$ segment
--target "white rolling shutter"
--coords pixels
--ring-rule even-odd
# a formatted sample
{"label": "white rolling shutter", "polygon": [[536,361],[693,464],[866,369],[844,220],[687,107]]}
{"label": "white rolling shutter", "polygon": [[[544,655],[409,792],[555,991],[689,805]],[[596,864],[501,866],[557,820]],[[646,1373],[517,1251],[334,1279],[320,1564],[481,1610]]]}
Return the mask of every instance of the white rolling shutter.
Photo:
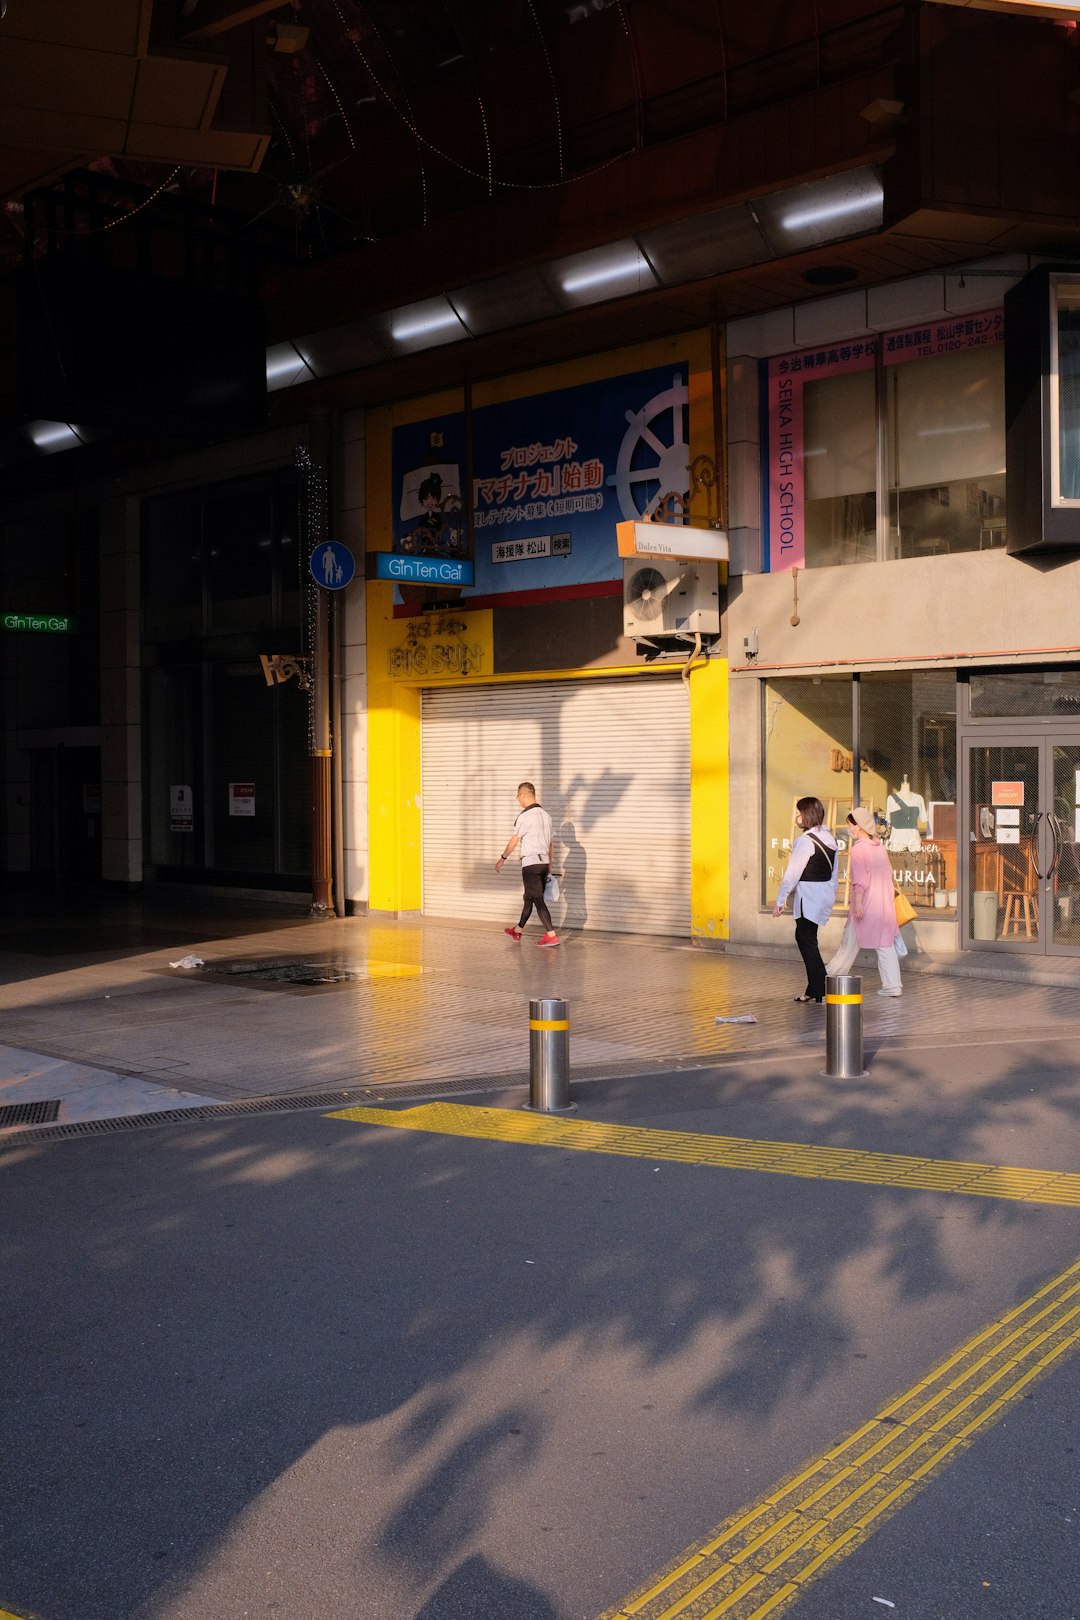
{"label": "white rolling shutter", "polygon": [[515,921],[520,895],[515,858],[498,877],[493,868],[513,829],[518,782],[531,780],[554,825],[554,866],[563,873],[564,896],[552,913],[557,926],[688,936],[690,923],[689,705],[684,683],[676,677],[563,681],[424,690],[422,716],[423,858],[424,909],[429,915]]}

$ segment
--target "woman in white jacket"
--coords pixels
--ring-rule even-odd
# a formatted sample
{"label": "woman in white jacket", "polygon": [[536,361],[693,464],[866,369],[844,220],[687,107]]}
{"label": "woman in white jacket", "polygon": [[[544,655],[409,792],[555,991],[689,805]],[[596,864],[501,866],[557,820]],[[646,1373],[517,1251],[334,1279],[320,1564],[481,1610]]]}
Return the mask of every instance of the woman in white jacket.
{"label": "woman in white jacket", "polygon": [[796,803],[795,822],[803,830],[795,842],[777,896],[772,916],[779,918],[789,895],[793,895],[792,909],[795,920],[796,943],[806,968],[807,982],[805,993],[794,998],[799,1003],[822,1003],[825,992],[825,969],[818,945],[818,928],[828,921],[835,903],[837,887],[837,843],[831,831],[824,826],[825,811],[821,801],[814,797],[802,797]]}

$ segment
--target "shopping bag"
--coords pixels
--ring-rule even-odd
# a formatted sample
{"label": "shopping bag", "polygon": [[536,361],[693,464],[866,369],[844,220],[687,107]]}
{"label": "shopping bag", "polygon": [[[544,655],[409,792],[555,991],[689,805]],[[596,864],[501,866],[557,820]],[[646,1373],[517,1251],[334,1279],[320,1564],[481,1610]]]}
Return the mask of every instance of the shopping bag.
{"label": "shopping bag", "polygon": [[545,881],[544,896],[545,903],[549,906],[559,900],[561,892],[557,875],[551,872]]}
{"label": "shopping bag", "polygon": [[917,914],[915,909],[905,895],[897,889],[894,892],[894,899],[896,918],[898,928],[916,919]]}

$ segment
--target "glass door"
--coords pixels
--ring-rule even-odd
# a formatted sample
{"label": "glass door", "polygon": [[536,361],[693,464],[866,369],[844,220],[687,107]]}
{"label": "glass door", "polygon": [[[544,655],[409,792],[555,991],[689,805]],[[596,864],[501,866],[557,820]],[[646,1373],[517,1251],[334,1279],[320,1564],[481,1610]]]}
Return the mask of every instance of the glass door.
{"label": "glass door", "polygon": [[1046,915],[1045,887],[1054,839],[1042,803],[1043,741],[995,732],[967,745],[967,883],[965,943],[973,946],[1035,952],[1043,952]]}
{"label": "glass door", "polygon": [[1080,739],[1073,741],[1053,741],[1048,745],[1051,798],[1047,805],[1047,820],[1053,845],[1048,875],[1048,950],[1054,954],[1080,955]]}
{"label": "glass door", "polygon": [[965,746],[967,827],[965,945],[1039,954],[1080,955],[1080,733],[1072,737],[996,732],[972,740],[969,735]]}

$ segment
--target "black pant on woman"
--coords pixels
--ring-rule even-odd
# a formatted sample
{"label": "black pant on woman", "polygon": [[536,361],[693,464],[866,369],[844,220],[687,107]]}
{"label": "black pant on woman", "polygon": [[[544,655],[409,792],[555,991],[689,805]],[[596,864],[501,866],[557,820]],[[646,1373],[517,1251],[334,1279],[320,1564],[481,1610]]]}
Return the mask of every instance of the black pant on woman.
{"label": "black pant on woman", "polygon": [[821,1000],[825,996],[826,980],[825,968],[818,945],[818,924],[800,915],[795,922],[795,939],[807,971],[807,980],[806,995],[816,1000]]}
{"label": "black pant on woman", "polygon": [[524,893],[523,908],[518,927],[522,930],[528,921],[534,906],[542,924],[548,934],[554,930],[549,910],[544,899],[544,888],[549,872],[549,866],[543,865],[522,866],[522,876]]}

